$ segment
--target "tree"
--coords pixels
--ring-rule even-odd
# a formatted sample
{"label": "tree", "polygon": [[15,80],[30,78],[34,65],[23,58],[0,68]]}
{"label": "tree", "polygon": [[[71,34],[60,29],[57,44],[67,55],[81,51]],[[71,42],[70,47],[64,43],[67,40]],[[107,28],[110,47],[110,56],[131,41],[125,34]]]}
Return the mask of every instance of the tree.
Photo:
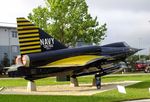
{"label": "tree", "polygon": [[29,13],[29,14],[28,18],[37,25],[48,32],[50,34],[61,42],[69,46],[75,46],[76,42],[78,41],[82,41],[86,43],[93,43],[97,44],[102,40],[104,39],[106,30],[106,24],[99,26],[99,22],[97,21],[97,17],[96,17],[93,19],[91,15],[88,12],[88,7],[85,1],[86,0],[47,0],[46,2],[47,6],[46,7],[42,7],[40,6],[36,8],[34,8],[32,13]]}
{"label": "tree", "polygon": [[29,14],[28,18],[34,23],[38,26],[43,29],[47,32],[49,32],[48,29],[48,24],[49,26],[48,22],[49,16],[49,12],[47,8],[45,7],[41,8],[43,7],[39,6],[37,8],[33,9],[33,13],[35,14],[29,13]]}

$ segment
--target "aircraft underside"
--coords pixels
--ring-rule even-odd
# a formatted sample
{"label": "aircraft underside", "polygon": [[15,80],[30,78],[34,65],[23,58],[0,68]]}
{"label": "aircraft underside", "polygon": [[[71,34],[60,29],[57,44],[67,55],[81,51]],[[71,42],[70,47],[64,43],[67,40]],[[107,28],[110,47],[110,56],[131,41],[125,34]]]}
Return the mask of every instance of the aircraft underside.
{"label": "aircraft underside", "polygon": [[22,76],[23,77],[27,80],[34,80],[46,77],[59,76],[66,75],[70,75],[70,76],[75,78],[76,77],[90,75],[94,75],[98,73],[99,75],[99,77],[112,73],[118,71],[119,68],[120,70],[120,65],[118,64],[106,64],[104,65],[95,67],[95,66],[88,67],[88,66],[75,67],[63,68],[26,68],[20,67],[16,70],[14,71],[8,72],[9,77],[18,77]]}

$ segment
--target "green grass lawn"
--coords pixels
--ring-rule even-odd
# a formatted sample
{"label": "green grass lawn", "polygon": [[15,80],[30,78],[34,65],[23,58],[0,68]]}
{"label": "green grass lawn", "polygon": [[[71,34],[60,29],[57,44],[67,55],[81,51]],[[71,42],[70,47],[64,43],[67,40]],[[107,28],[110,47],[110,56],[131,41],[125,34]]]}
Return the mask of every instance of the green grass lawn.
{"label": "green grass lawn", "polygon": [[[17,78],[19,79],[0,79],[0,87],[5,87],[20,86],[26,86],[28,81],[22,78]],[[69,84],[69,81],[61,82],[56,82],[56,78],[50,77],[52,78],[46,78],[38,80],[35,81],[37,85],[41,85],[39,86],[46,85],[50,85],[65,84]]]}
{"label": "green grass lawn", "polygon": [[129,86],[125,89],[127,89],[127,94],[122,94],[118,93],[116,89],[114,90],[109,91],[101,93],[96,94],[91,96],[56,96],[48,95],[50,96],[46,95],[44,96],[36,95],[38,96],[32,95],[0,95],[0,102],[118,102],[126,100],[139,99],[146,98],[150,98],[150,92],[149,94],[148,89],[150,85],[150,81],[144,81],[139,83],[138,83],[134,85]]}
{"label": "green grass lawn", "polygon": [[[91,96],[57,96],[47,95],[43,96],[37,95],[0,95],[0,102],[117,102],[125,100],[139,99],[144,98],[150,98],[150,92],[149,94],[148,89],[150,86],[150,80],[148,80],[150,76],[150,75],[145,74],[147,75],[140,75],[114,76],[106,76],[102,78],[103,82],[109,82],[124,81],[133,80],[142,81],[142,82],[126,87],[127,93],[128,94],[122,94],[118,93],[116,89],[114,90],[109,91],[101,93],[96,94]],[[8,80],[0,80],[0,86],[22,86],[26,85],[26,81],[22,79],[10,79]],[[51,84],[49,85],[60,84],[69,84],[69,82],[57,82],[56,83],[55,78],[47,78],[36,81],[36,83],[39,85],[44,85]],[[91,83],[93,76],[89,76],[87,77],[83,77],[79,78],[79,82],[82,83]]]}
{"label": "green grass lawn", "polygon": [[118,93],[117,89],[101,93],[99,93],[95,95],[93,95],[99,97],[103,99],[105,97],[107,97],[111,99],[111,101],[107,100],[107,98],[103,100],[105,101],[103,102],[113,102],[126,100],[141,99],[146,98],[150,98],[150,94],[148,89],[150,86],[150,80],[147,80],[142,82],[129,86],[126,87],[127,94],[122,94]]}
{"label": "green grass lawn", "polygon": [[[145,75],[141,74],[143,75],[127,75],[119,76],[121,75],[106,76],[102,77],[102,82],[111,82],[126,81],[142,81],[147,80],[148,77],[150,77],[150,74],[143,74]],[[27,85],[27,81],[22,78],[17,78],[19,79],[0,79],[0,87],[4,87],[15,86],[25,86]],[[42,85],[52,85],[63,84],[67,84],[71,83],[67,81],[63,82],[56,82],[56,78],[54,77],[49,77],[51,78],[47,78],[41,79],[36,81],[36,84],[41,86]],[[88,76],[84,77],[79,77],[78,79],[80,84],[81,83],[92,83],[93,77],[95,76]]]}

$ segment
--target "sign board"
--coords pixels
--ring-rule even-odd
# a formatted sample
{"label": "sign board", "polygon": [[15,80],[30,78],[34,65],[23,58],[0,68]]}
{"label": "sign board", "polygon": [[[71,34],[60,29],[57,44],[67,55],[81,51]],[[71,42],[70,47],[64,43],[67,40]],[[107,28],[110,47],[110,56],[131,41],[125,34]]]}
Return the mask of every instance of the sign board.
{"label": "sign board", "polygon": [[126,94],[126,91],[124,86],[118,85],[117,86],[118,92],[121,93]]}

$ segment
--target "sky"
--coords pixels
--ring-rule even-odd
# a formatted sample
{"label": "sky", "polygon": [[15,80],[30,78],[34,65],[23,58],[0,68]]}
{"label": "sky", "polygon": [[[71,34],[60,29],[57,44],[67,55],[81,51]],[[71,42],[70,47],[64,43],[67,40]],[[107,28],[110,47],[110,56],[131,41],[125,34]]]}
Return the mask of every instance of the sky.
{"label": "sky", "polygon": [[[138,48],[142,48],[145,49],[138,53],[140,53],[141,54],[149,54],[150,52],[150,8],[149,3],[150,5],[150,0],[86,0],[87,4],[89,8],[89,12],[94,18],[96,15],[100,24],[106,23],[107,25],[107,29],[108,29],[106,33],[107,36],[103,42],[102,40],[102,44],[106,44],[110,43],[123,41],[127,42],[130,46]],[[37,7],[39,5],[44,5],[44,0],[0,0],[0,10],[1,14],[0,18],[0,22],[3,22],[16,23],[16,17],[27,17],[27,15],[31,12],[33,8]],[[11,24],[11,26],[16,26],[15,24]],[[4,23],[0,23],[0,25],[4,25]]]}

